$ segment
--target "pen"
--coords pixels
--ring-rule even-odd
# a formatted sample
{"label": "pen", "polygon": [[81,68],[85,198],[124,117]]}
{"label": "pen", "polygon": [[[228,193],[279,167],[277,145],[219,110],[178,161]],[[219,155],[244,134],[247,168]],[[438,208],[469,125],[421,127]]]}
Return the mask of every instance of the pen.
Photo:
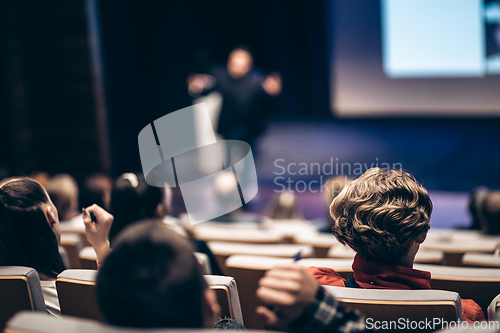
{"label": "pen", "polygon": [[91,218],[92,222],[96,222],[97,221],[95,216],[93,212],[91,211],[87,211]]}
{"label": "pen", "polygon": [[97,222],[96,218],[93,212],[88,210],[86,210],[83,208],[82,207],[82,212],[85,211],[91,218],[92,222]]}

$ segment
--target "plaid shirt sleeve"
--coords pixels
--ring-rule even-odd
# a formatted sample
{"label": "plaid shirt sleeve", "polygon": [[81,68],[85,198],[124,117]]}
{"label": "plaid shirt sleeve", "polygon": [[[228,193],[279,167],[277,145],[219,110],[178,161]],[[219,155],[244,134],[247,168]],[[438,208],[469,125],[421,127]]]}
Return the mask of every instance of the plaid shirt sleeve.
{"label": "plaid shirt sleeve", "polygon": [[290,332],[295,332],[299,333],[306,332],[316,332],[320,333],[327,332],[340,332],[344,333],[366,331],[365,324],[365,318],[359,311],[347,311],[343,305],[330,294],[326,292],[324,288],[320,287],[316,295],[315,301],[306,309],[302,315],[290,323],[288,328]]}

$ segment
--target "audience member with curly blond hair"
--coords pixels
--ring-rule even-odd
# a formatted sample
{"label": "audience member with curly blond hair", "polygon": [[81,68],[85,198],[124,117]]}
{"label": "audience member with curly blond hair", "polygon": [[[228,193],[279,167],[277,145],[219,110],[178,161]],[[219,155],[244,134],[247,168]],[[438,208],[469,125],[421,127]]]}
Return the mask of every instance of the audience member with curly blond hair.
{"label": "audience member with curly blond hair", "polygon": [[387,171],[383,169],[375,168],[367,171],[357,180],[348,185],[335,199],[330,206],[330,212],[334,222],[333,233],[341,243],[350,247],[367,259],[388,262],[397,262],[407,259],[409,252],[413,257],[418,249],[418,245],[425,240],[425,236],[430,227],[430,217],[432,210],[432,203],[426,190],[409,174],[400,170]]}
{"label": "audience member with curly blond hair", "polygon": [[[345,280],[331,268],[310,267],[309,270],[320,284],[358,288],[379,289],[430,289],[431,272],[413,269],[413,262],[420,245],[425,239],[430,226],[430,217],[432,210],[432,203],[426,190],[413,176],[403,170],[391,170],[372,168],[357,179],[347,184],[330,205],[330,213],[334,222],[332,230],[337,239],[357,252],[352,266],[354,273],[349,279]],[[462,299],[463,319],[469,321],[484,321],[484,315],[479,305],[472,300]]]}

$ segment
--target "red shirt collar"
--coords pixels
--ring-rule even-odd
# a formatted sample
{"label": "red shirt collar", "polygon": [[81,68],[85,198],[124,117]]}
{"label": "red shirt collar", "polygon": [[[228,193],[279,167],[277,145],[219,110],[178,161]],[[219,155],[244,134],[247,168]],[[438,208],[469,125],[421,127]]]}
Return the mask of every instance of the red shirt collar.
{"label": "red shirt collar", "polygon": [[367,260],[356,254],[352,267],[354,274],[354,278],[362,288],[393,289],[406,289],[410,290],[421,289],[431,289],[430,284],[431,275],[430,272],[418,270],[398,265],[395,265],[382,262]]}

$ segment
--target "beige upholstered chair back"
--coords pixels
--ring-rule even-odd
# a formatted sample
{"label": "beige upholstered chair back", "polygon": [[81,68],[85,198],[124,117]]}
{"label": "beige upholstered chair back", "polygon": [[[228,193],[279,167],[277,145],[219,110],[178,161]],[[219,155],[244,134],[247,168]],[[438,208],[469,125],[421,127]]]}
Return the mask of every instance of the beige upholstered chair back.
{"label": "beige upholstered chair back", "polygon": [[301,257],[306,258],[313,256],[314,252],[311,246],[295,244],[259,244],[241,243],[219,242],[209,242],[208,245],[215,257],[219,265],[227,276],[227,269],[225,265],[225,262],[230,255],[240,255],[263,256],[283,258],[294,258],[299,251],[301,252]]}
{"label": "beige upholstered chair back", "polygon": [[77,317],[98,320],[104,322],[104,317],[99,309],[95,292],[95,281],[97,273],[97,270],[79,269],[70,269],[64,271],[57,276],[56,285],[62,315],[76,316]]}
{"label": "beige upholstered chair back", "polygon": [[[104,322],[104,318],[99,309],[95,292],[95,283],[97,271],[93,270],[66,270],[57,277],[56,284],[62,314],[83,318],[92,319]],[[238,291],[235,280],[230,277],[205,275],[209,287],[215,291],[221,308],[221,318],[225,317],[237,320],[243,323],[239,298]]]}
{"label": "beige upholstered chair back", "polygon": [[69,263],[69,268],[76,269],[81,268],[80,257],[79,259],[79,254],[83,247],[81,240],[81,238],[78,234],[62,233],[61,236],[61,245],[66,252]]}
{"label": "beige upholstered chair back", "polygon": [[[348,308],[357,309],[363,313],[372,325],[377,321],[382,322],[394,322],[393,328],[401,328],[401,325],[409,325],[406,320],[418,322],[427,320],[432,322],[436,318],[442,321],[455,322],[462,319],[461,302],[458,293],[438,290],[397,290],[375,289],[365,289],[325,286],[326,290],[332,294],[339,300],[343,302]],[[404,323],[401,323],[400,318],[405,318]],[[419,331],[425,331],[425,329],[418,328]]]}
{"label": "beige upholstered chair back", "polygon": [[472,299],[477,302],[485,314],[487,313],[487,308],[493,298],[500,293],[500,269],[486,268],[451,267],[447,266],[427,265],[415,264],[414,268],[431,272],[431,289],[454,291],[459,293],[462,299]]}
{"label": "beige upholstered chair back", "polygon": [[[274,266],[280,264],[293,262],[292,258],[282,258],[265,256],[233,255],[226,260],[227,275],[234,277],[238,285],[241,304],[245,326],[250,329],[264,329],[264,324],[255,312],[255,309],[260,303],[255,294],[258,287],[258,281],[264,276],[265,272]],[[311,266],[330,267],[339,272],[342,276],[347,277],[351,275],[352,271],[351,267],[352,263],[352,259],[323,259],[305,258],[297,262],[302,266],[307,267]]]}

